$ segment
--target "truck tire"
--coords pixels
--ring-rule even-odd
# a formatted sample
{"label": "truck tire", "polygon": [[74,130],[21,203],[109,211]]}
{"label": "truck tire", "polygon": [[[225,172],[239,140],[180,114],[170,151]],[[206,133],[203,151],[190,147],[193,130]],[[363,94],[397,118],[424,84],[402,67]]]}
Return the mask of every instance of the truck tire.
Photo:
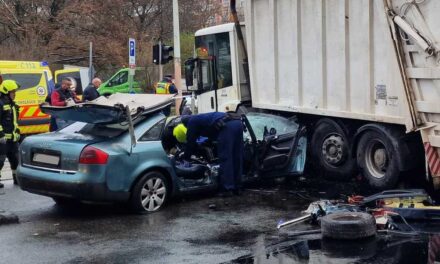
{"label": "truck tire", "polygon": [[352,150],[350,142],[347,135],[348,133],[341,128],[341,126],[332,120],[328,119],[323,119],[315,126],[315,130],[312,137],[311,144],[311,151],[312,159],[314,161],[314,166],[323,177],[328,179],[345,180],[353,176],[356,170],[356,161],[351,152]]}
{"label": "truck tire", "polygon": [[367,213],[359,212],[337,212],[324,216],[321,220],[321,230],[323,238],[328,238],[346,240],[360,239],[374,236],[376,233],[376,229],[375,220],[373,216]]}
{"label": "truck tire", "polygon": [[361,168],[362,174],[369,184],[372,187],[379,190],[384,190],[394,188],[399,178],[400,172],[398,165],[398,160],[397,153],[389,138],[385,134],[372,130],[364,133],[360,138],[357,149],[357,159],[359,167]]}

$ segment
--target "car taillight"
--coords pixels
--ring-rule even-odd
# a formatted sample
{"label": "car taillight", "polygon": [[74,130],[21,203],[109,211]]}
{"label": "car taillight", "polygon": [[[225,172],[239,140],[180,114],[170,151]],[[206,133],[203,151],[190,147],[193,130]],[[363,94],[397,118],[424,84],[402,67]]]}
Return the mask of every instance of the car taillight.
{"label": "car taillight", "polygon": [[86,146],[81,153],[79,160],[80,165],[81,164],[106,164],[109,156],[107,153],[97,148],[90,146]]}

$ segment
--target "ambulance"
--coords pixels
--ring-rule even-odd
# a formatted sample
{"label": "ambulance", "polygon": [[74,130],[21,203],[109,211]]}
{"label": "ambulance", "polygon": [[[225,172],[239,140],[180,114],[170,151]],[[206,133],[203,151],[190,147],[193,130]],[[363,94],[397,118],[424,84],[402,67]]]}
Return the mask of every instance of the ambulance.
{"label": "ambulance", "polygon": [[54,81],[48,63],[44,61],[39,62],[35,61],[0,61],[0,74],[4,80],[12,79],[19,83],[20,87],[16,95],[15,101],[20,107],[20,111],[18,123],[22,135],[26,135],[49,132],[50,116],[45,114],[40,111],[39,104],[43,103],[51,90],[54,89]]}

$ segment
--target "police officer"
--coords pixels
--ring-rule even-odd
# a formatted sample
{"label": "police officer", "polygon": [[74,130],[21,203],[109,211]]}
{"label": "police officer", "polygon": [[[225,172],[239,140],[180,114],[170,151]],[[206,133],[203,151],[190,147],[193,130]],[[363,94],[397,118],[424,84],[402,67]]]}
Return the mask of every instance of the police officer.
{"label": "police officer", "polygon": [[[20,138],[20,133],[17,122],[19,114],[19,106],[14,101],[15,97],[15,93],[19,86],[14,80],[4,80],[0,85],[0,173],[3,167],[7,156],[12,170],[14,182],[16,185],[16,169],[18,165],[18,142]],[[5,186],[0,182],[0,189]]]}
{"label": "police officer", "polygon": [[217,141],[217,146],[218,156],[220,160],[220,184],[223,189],[223,195],[228,196],[232,194],[239,194],[241,182],[243,157],[243,125],[240,117],[237,115],[218,112],[207,113],[189,116],[182,116],[181,121],[182,123],[176,126],[173,130],[173,134],[177,141],[181,143],[185,143],[184,154],[184,159],[186,164],[190,159],[192,154],[196,153],[197,144],[197,140],[200,136],[209,138],[210,140]]}
{"label": "police officer", "polygon": [[166,75],[163,79],[163,80],[157,83],[156,86],[156,94],[175,94],[178,92],[177,89],[172,81],[172,79],[171,75]]}

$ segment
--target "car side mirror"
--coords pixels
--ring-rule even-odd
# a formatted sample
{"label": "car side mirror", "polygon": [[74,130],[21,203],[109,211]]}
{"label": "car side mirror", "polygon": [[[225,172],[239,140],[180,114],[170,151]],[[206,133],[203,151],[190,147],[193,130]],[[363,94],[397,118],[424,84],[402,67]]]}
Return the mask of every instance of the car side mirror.
{"label": "car side mirror", "polygon": [[185,61],[185,79],[186,85],[188,90],[195,91],[197,90],[197,87],[194,87],[194,79],[193,75],[194,73],[195,63],[196,59],[191,58]]}

